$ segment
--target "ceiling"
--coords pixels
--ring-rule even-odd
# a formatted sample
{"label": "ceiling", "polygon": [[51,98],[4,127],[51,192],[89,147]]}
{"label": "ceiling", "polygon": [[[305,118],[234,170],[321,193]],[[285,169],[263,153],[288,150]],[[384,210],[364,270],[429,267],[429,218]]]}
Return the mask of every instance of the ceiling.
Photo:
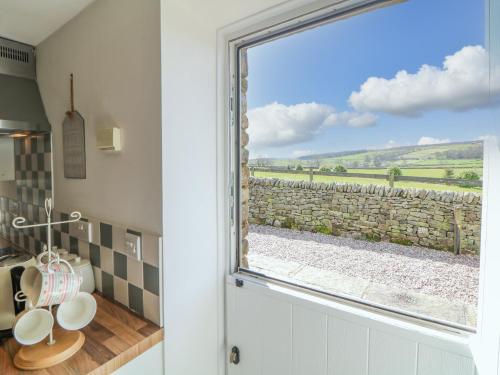
{"label": "ceiling", "polygon": [[71,19],[87,6],[95,0],[0,0],[0,36],[21,42],[36,46],[37,45]]}

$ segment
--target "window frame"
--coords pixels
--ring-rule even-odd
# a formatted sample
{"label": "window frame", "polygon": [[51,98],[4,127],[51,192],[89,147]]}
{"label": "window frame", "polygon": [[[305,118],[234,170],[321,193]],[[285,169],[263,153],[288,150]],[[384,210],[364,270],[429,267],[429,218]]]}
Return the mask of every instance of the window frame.
{"label": "window frame", "polygon": [[[342,293],[332,293],[269,276],[241,267],[242,251],[242,244],[241,227],[242,223],[241,206],[241,162],[242,158],[240,141],[241,127],[240,121],[241,117],[240,94],[241,87],[240,66],[240,50],[252,47],[295,33],[354,16],[383,7],[398,4],[402,0],[347,0],[311,9],[301,9],[288,15],[286,19],[272,20],[266,24],[258,25],[251,30],[241,32],[239,36],[227,39],[228,63],[228,71],[229,75],[227,91],[229,95],[228,117],[229,127],[228,134],[229,146],[227,151],[229,155],[228,170],[230,197],[229,210],[230,232],[229,275],[236,279],[254,280],[258,283],[270,283],[297,291],[305,293],[313,297],[317,297],[355,307],[378,314],[383,317],[394,318],[426,328],[459,336],[467,339],[475,336],[478,331],[479,324],[474,328],[451,322],[372,302]],[[483,196],[483,206],[486,202]],[[478,302],[478,317],[480,309]]]}

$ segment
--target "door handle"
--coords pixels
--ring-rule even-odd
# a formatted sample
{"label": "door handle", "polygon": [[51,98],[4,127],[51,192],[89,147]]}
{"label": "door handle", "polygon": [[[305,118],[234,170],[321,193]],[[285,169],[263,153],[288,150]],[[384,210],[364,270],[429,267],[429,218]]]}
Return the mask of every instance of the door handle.
{"label": "door handle", "polygon": [[230,363],[237,365],[240,361],[240,352],[238,347],[234,346],[233,347],[230,354]]}

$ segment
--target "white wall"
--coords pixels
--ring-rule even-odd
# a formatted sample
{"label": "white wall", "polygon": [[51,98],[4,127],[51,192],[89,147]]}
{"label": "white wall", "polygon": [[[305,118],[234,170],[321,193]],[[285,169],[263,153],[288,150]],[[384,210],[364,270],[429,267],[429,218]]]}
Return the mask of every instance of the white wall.
{"label": "white wall", "polygon": [[500,373],[500,322],[498,318],[500,313],[500,301],[498,297],[498,286],[500,282],[500,276],[498,272],[500,265],[500,233],[498,229],[500,221],[500,197],[497,192],[500,185],[500,145],[494,137],[485,141],[485,154],[483,178],[484,182],[483,191],[486,198],[482,213],[483,223],[481,229],[481,259],[478,319],[478,334],[473,343],[473,348],[479,371],[481,375],[496,374]]}
{"label": "white wall", "polygon": [[[40,44],[37,48],[37,74],[43,101],[53,130],[54,186],[55,203],[57,210],[65,212],[81,210],[83,214],[161,234],[161,119],[160,44],[160,0],[100,0],[95,2]],[[86,137],[87,178],[83,180],[64,179],[62,151],[62,122],[69,107],[69,73],[74,73],[75,87],[75,107],[85,119]],[[124,141],[122,153],[110,154],[97,150],[95,137],[96,129],[111,126],[121,127]]]}
{"label": "white wall", "polygon": [[209,375],[218,373],[218,360],[221,349],[220,324],[221,304],[218,274],[216,180],[217,167],[216,146],[216,30],[220,27],[280,2],[280,0],[218,0],[214,1],[194,0],[162,0],[162,42],[163,174],[163,193],[165,301],[166,373],[192,375]]}
{"label": "white wall", "polygon": [[164,344],[163,342],[160,342],[137,357],[123,366],[113,373],[115,375],[135,375],[139,374],[156,375],[160,375],[164,374],[163,362]]}

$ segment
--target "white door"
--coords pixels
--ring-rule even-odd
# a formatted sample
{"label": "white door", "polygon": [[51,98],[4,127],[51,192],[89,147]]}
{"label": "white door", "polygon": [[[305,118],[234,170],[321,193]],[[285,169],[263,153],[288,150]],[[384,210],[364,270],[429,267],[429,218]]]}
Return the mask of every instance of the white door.
{"label": "white door", "polygon": [[500,280],[500,148],[494,139],[487,141],[484,170],[485,194],[483,198],[481,265],[481,290],[478,332],[467,337],[428,327],[354,306],[340,303],[316,295],[247,275],[233,274],[228,276],[226,282],[226,370],[229,375],[432,375],[488,375],[500,373],[500,298],[495,298]]}
{"label": "white door", "polygon": [[475,366],[467,342],[450,335],[435,332],[399,322],[394,319],[381,319],[372,314],[333,303],[328,304],[300,293],[290,293],[279,287],[264,285],[245,280],[242,287],[236,286],[233,278],[229,278],[227,285],[227,344],[227,359],[229,363],[232,349],[237,346],[239,353],[239,364],[228,363],[228,375],[428,375],[475,375]]}

